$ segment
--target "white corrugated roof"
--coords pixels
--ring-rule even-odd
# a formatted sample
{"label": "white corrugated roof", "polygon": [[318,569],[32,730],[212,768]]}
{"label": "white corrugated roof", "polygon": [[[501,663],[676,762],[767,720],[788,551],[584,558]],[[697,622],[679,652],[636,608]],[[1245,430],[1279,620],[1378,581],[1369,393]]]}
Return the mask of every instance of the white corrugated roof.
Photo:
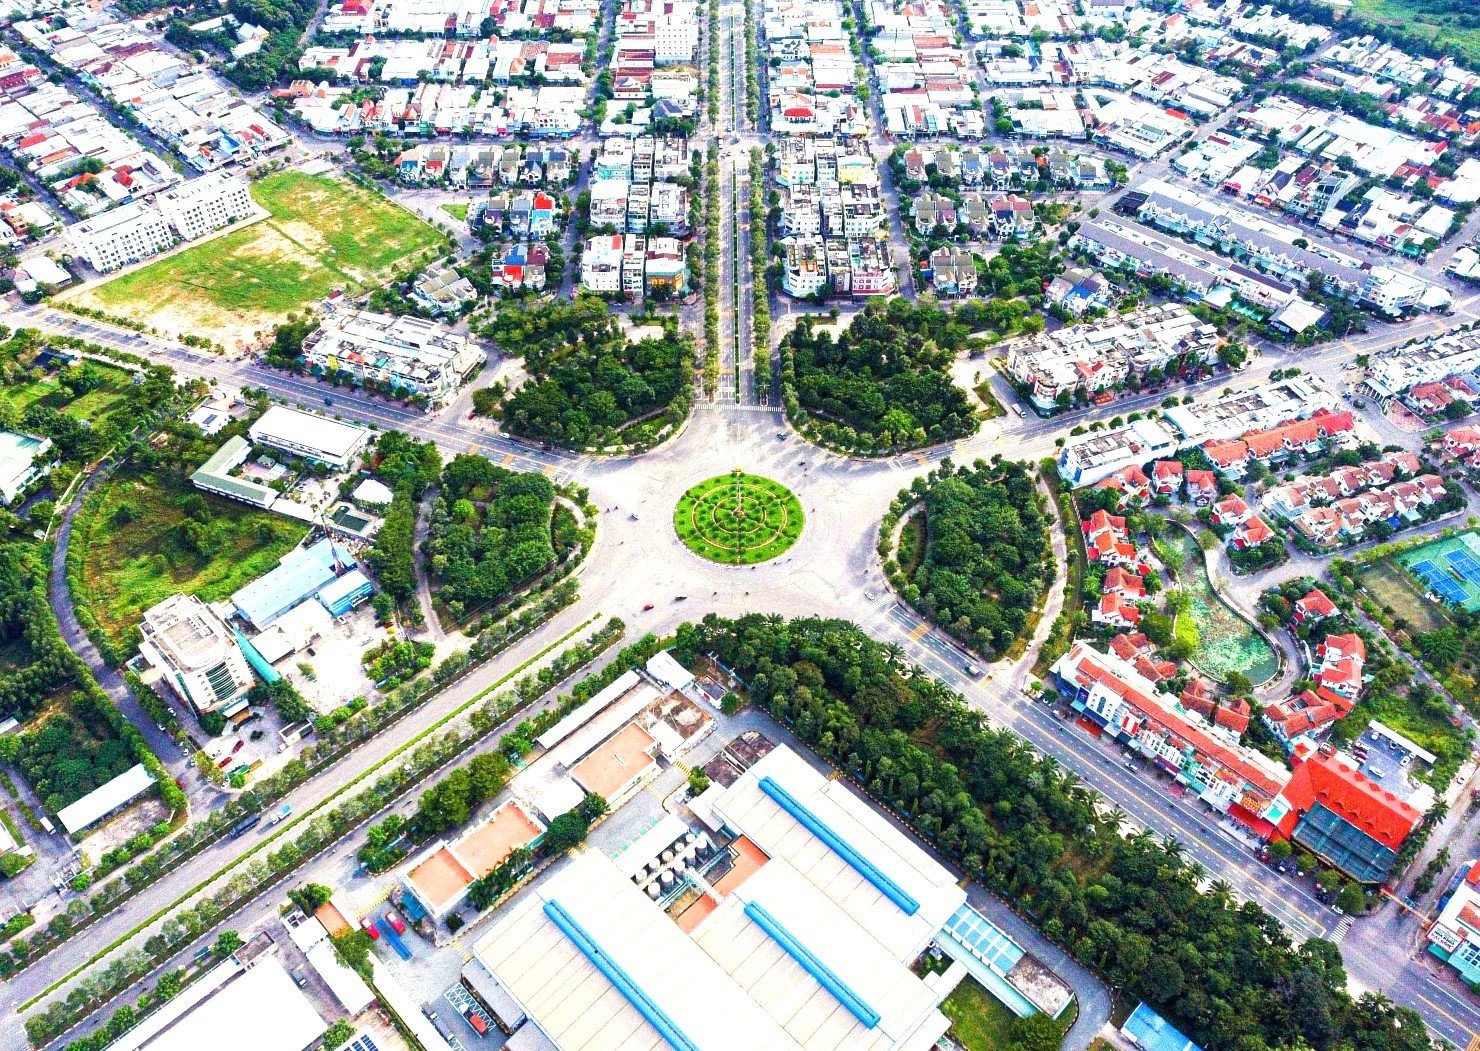
{"label": "white corrugated roof", "polygon": [[57,816],[68,833],[72,833],[89,826],[112,811],[147,791],[155,782],[142,764],[137,764],[128,770],[81,798],[58,811]]}
{"label": "white corrugated roof", "polygon": [[[829,781],[784,745],[769,752],[713,802],[713,809],[732,828],[744,834],[772,858],[783,858],[868,931],[900,961],[914,960],[965,899],[965,894],[952,874],[840,781]],[[912,916],[901,909],[844,858],[806,828],[759,788],[760,779],[769,775],[847,844],[918,902],[919,908]]]}
{"label": "white corrugated roof", "polygon": [[369,433],[365,428],[330,419],[318,414],[305,412],[282,406],[272,406],[248,429],[252,439],[270,444],[285,444],[291,447],[312,449],[322,453],[330,460],[344,460],[365,440]]}
{"label": "white corrugated roof", "polygon": [[724,971],[600,853],[590,850],[510,904],[474,953],[557,1048],[600,1048],[604,1051],[668,1051],[669,1043],[546,914],[546,902],[555,902],[573,918],[607,955],[695,1047],[708,1051],[746,1047],[780,1051],[801,1048]]}
{"label": "white corrugated roof", "polygon": [[240,974],[211,973],[226,980],[203,991],[205,996],[192,999],[188,994],[171,1003],[109,1047],[109,1051],[199,1051],[202,1047],[217,1051],[302,1051],[320,1037],[327,1026],[275,957],[265,955]]}
{"label": "white corrugated roof", "polygon": [[546,750],[569,736],[639,681],[637,672],[630,670],[625,672],[590,700],[565,716],[549,729],[535,739],[535,743]]}
{"label": "white corrugated roof", "polygon": [[331,943],[327,939],[316,944],[305,953],[307,960],[318,972],[340,1005],[350,1017],[355,1017],[371,1005],[376,999],[369,987],[359,975],[340,961]]}
{"label": "white corrugated roof", "polygon": [[[938,999],[934,991],[784,860],[772,859],[746,880],[694,931],[694,939],[798,1040],[814,1048],[847,1048],[853,1051],[903,1048],[926,1049],[950,1023],[936,1008]],[[762,907],[796,940],[819,959],[856,998],[879,1015],[879,1022],[870,1029],[744,911],[751,901]]]}
{"label": "white corrugated roof", "polygon": [[678,662],[668,650],[663,650],[653,656],[646,664],[646,671],[671,689],[681,690],[694,681],[694,676]]}

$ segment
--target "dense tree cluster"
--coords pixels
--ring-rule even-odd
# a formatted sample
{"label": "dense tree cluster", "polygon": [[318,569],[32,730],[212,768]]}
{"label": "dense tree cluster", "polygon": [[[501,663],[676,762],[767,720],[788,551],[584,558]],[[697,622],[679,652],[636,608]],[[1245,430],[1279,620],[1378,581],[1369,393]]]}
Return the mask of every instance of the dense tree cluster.
{"label": "dense tree cluster", "polygon": [[432,442],[420,442],[399,431],[387,431],[382,434],[367,459],[368,466],[394,493],[393,501],[386,513],[368,559],[383,592],[402,602],[414,595],[416,585],[415,556],[415,529],[417,505],[427,487],[435,481],[441,466],[440,454]]}
{"label": "dense tree cluster", "polygon": [[296,72],[298,59],[302,52],[301,39],[313,16],[316,4],[312,0],[228,0],[227,9],[241,23],[261,26],[269,31],[269,35],[259,50],[229,65],[226,70],[227,77],[247,91],[261,91],[274,85],[287,74]]}
{"label": "dense tree cluster", "polygon": [[680,660],[710,651],[748,681],[752,700],[790,725],[800,738],[892,807],[968,871],[1026,911],[1044,931],[1103,977],[1125,1001],[1146,1000],[1209,1051],[1261,1051],[1266,1048],[1307,1048],[1318,1051],[1430,1051],[1422,1018],[1372,992],[1352,999],[1335,945],[1315,938],[1296,947],[1279,924],[1255,903],[1239,903],[1221,881],[1200,890],[1204,875],[1175,842],[1160,842],[1145,834],[1121,836],[1114,816],[1097,812],[1093,794],[1011,732],[989,728],[959,697],[926,676],[905,674],[903,651],[876,643],[847,621],[750,616],[730,622],[710,616],[677,632]]}
{"label": "dense tree cluster", "polygon": [[[659,319],[664,335],[629,343],[618,322],[600,299],[579,296],[573,303],[553,302],[532,307],[503,309],[484,330],[502,350],[522,356],[531,377],[498,405],[485,405],[485,411],[497,411],[505,427],[514,434],[577,448],[597,448],[625,440],[635,443],[656,435],[661,426],[681,420],[688,408],[690,377],[695,355],[691,337],[679,333],[675,319]],[[619,437],[618,432],[637,419],[651,416],[662,417],[652,426]]]}
{"label": "dense tree cluster", "polygon": [[14,666],[0,672],[0,714],[23,721],[40,707],[48,695],[72,678],[73,656],[56,631],[46,592],[46,568],[34,547],[19,542],[0,546],[0,640],[10,652],[18,645],[24,647],[25,659],[13,661]]}
{"label": "dense tree cluster", "polygon": [[459,621],[465,613],[500,599],[548,567],[577,544],[574,520],[567,509],[556,504],[554,486],[543,474],[514,472],[498,466],[478,454],[461,454],[446,466],[424,549],[430,571],[436,576],[438,595]]}
{"label": "dense tree cluster", "polygon": [[804,318],[782,342],[783,373],[789,372],[788,413],[795,415],[794,404],[819,418],[824,437],[845,446],[894,449],[919,447],[972,434],[978,426],[965,394],[952,383],[948,369],[957,351],[965,345],[970,329],[938,306],[893,299],[884,307],[871,303],[837,339]]}
{"label": "dense tree cluster", "polygon": [[917,481],[902,497],[919,499],[927,538],[920,561],[908,578],[905,599],[961,641],[991,659],[998,659],[1021,635],[1052,571],[1048,515],[1029,468],[1018,462],[994,460],[991,464],[979,460],[970,468],[957,468],[947,459],[937,471]]}
{"label": "dense tree cluster", "polygon": [[69,697],[66,711],[47,716],[37,727],[22,734],[17,741],[13,760],[48,810],[54,813],[129,769],[136,761],[129,745],[117,736],[108,717],[98,700],[86,691]]}

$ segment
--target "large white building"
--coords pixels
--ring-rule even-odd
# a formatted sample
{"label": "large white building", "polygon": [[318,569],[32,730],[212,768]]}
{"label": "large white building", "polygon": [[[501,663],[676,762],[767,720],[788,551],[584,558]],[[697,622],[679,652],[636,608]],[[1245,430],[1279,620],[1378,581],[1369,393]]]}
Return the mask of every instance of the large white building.
{"label": "large white building", "polygon": [[251,197],[246,181],[220,172],[213,172],[170,189],[157,196],[160,211],[183,240],[192,240],[255,214],[260,210]]}
{"label": "large white building", "polygon": [[295,983],[272,948],[255,955],[244,949],[213,968],[180,994],[108,1046],[108,1051],[190,1051],[207,1045],[215,1051],[303,1051],[318,1041],[328,1027],[310,1001]]}
{"label": "large white building", "polygon": [[255,683],[251,670],[229,627],[198,597],[177,593],[149,609],[142,615],[140,651],[150,665],[158,670],[172,689],[199,713],[219,710],[228,716],[246,705],[248,692]]}
{"label": "large white building", "polygon": [[[500,909],[497,922],[479,943],[463,979],[525,1047],[632,1049],[666,1046],[722,1051],[736,1048],[900,1050],[933,1048],[950,1024],[939,1005],[966,973],[986,983],[1019,1015],[1062,1012],[1071,991],[969,906],[953,875],[841,782],[829,780],[788,748],[778,746],[726,788],[712,787],[694,812],[711,831],[691,830],[671,815],[633,842],[614,860],[590,850]],[[919,977],[909,967],[933,941],[956,961],[945,973]],[[671,878],[697,850],[707,857],[693,897]]]}
{"label": "large white building", "polygon": [[251,442],[265,445],[342,470],[348,467],[369,439],[370,433],[366,428],[283,406],[272,406],[249,427]]}
{"label": "large white building", "polygon": [[0,496],[7,505],[12,501],[46,469],[46,456],[52,447],[52,439],[8,431],[0,431]]}
{"label": "large white building", "polygon": [[164,217],[155,209],[136,200],[68,227],[68,235],[75,254],[83,258],[99,273],[109,272],[150,257],[172,246],[177,240]]}
{"label": "large white building", "polygon": [[320,369],[346,371],[362,383],[386,384],[404,394],[424,396],[432,405],[445,401],[484,359],[477,345],[443,325],[414,317],[396,317],[364,310],[354,310],[331,316],[304,341],[303,352],[309,364]]}

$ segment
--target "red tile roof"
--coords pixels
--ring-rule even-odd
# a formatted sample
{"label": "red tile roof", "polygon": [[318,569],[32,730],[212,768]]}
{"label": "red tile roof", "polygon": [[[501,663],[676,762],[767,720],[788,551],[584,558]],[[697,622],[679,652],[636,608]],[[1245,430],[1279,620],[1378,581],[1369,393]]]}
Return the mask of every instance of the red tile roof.
{"label": "red tile roof", "polygon": [[1295,602],[1295,610],[1304,618],[1312,618],[1322,619],[1335,615],[1338,609],[1332,600],[1317,588]]}
{"label": "red tile roof", "polygon": [[1331,755],[1318,754],[1298,765],[1283,794],[1298,815],[1303,815],[1318,803],[1391,850],[1398,850],[1422,817],[1418,810],[1358,771]]}

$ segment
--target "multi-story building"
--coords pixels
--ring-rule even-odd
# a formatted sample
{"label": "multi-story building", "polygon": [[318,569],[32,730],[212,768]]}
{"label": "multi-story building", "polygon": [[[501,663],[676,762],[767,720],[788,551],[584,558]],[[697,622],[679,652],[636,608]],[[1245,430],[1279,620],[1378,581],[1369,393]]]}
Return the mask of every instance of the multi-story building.
{"label": "multi-story building", "polygon": [[1441,382],[1453,377],[1474,377],[1480,370],[1480,331],[1456,331],[1386,352],[1371,360],[1362,387],[1384,406],[1407,393],[1418,385]]}
{"label": "multi-story building", "polygon": [[0,498],[8,505],[48,469],[53,460],[47,456],[53,446],[52,439],[0,429]]}
{"label": "multi-story building", "polygon": [[253,200],[244,179],[214,172],[181,184],[158,195],[156,199],[161,212],[183,240],[191,240],[258,213],[259,209]]}
{"label": "multi-story building", "polygon": [[1195,298],[1203,298],[1220,288],[1229,288],[1248,304],[1271,310],[1279,309],[1298,298],[1293,285],[1272,278],[1238,261],[1221,257],[1194,244],[1188,244],[1137,222],[1101,215],[1081,225],[1071,239],[1071,246],[1088,252],[1108,267],[1124,267],[1140,275],[1156,275],[1170,279]]}
{"label": "multi-story building", "polygon": [[1184,708],[1175,696],[1161,692],[1132,665],[1113,654],[1102,653],[1083,642],[1077,642],[1050,670],[1067,694],[1074,709],[1101,728],[1108,737],[1145,756],[1199,796],[1202,801],[1250,827],[1259,827],[1263,818],[1290,780],[1290,770],[1254,750],[1232,743],[1199,713]]}
{"label": "multi-story building", "polygon": [[1300,230],[1156,179],[1150,179],[1122,197],[1115,206],[1120,213],[1137,215],[1141,220],[1237,258],[1250,260],[1278,279],[1302,286],[1313,275],[1318,275],[1326,291],[1390,316],[1418,307],[1431,290],[1427,283],[1387,267],[1376,266],[1323,244],[1310,245]]}
{"label": "multi-story building", "polygon": [[413,317],[396,317],[364,310],[353,310],[330,317],[304,341],[303,354],[310,365],[322,370],[337,370],[351,374],[357,381],[385,384],[403,394],[425,397],[431,405],[445,401],[484,359],[479,349],[465,337],[440,324]]}
{"label": "multi-story building", "polygon": [[1093,432],[1067,439],[1059,457],[1058,468],[1062,477],[1074,487],[1096,484],[1126,467],[1169,456],[1179,449],[1177,433],[1160,420],[1146,418],[1109,431]]}
{"label": "multi-story building", "polygon": [[1454,968],[1470,989],[1480,989],[1480,861],[1470,860],[1461,869],[1447,893],[1441,900],[1439,914],[1428,930],[1428,951]]}
{"label": "multi-story building", "polygon": [[1019,383],[1031,388],[1031,399],[1038,408],[1048,410],[1060,406],[1062,397],[1079,395],[1090,396],[1116,387],[1133,375],[1144,376],[1152,371],[1214,363],[1221,342],[1214,327],[1201,321],[1183,307],[1171,304],[1139,311],[1134,314],[1066,328],[1012,341],[1007,357],[1008,373]]}
{"label": "multi-story building", "polygon": [[583,288],[600,293],[616,293],[622,291],[623,235],[611,234],[591,238],[585,243],[581,258],[581,281]]}
{"label": "multi-story building", "polygon": [[247,705],[247,694],[257,681],[231,630],[212,609],[195,596],[178,593],[148,609],[142,617],[140,651],[151,666],[157,669],[170,687],[199,714],[216,711],[229,716]]}
{"label": "multi-story building", "polygon": [[177,241],[164,217],[154,208],[139,202],[129,202],[101,215],[82,221],[68,228],[67,233],[76,255],[81,256],[98,272],[106,273],[148,258],[172,246]]}
{"label": "multi-story building", "polygon": [[784,243],[786,252],[782,274],[782,288],[789,295],[799,299],[817,295],[828,288],[828,270],[823,242],[817,238],[791,238]]}

